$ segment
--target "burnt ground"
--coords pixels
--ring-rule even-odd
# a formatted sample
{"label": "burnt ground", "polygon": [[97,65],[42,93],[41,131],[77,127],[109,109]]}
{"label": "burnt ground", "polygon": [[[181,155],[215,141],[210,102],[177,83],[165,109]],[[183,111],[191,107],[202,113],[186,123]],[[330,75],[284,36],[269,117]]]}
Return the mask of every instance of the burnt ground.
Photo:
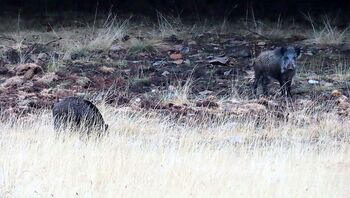
{"label": "burnt ground", "polygon": [[[27,39],[20,42],[9,34],[0,37],[3,42],[0,52],[0,109],[4,113],[25,115],[41,108],[50,108],[57,99],[75,95],[102,100],[113,106],[130,106],[134,108],[163,110],[183,115],[193,115],[203,112],[231,114],[237,115],[244,114],[254,114],[272,109],[282,114],[288,106],[301,109],[319,106],[327,106],[327,110],[334,109],[343,116],[349,115],[349,105],[348,101],[350,80],[349,60],[350,56],[350,45],[344,44],[324,44],[310,43],[304,35],[296,34],[280,39],[272,39],[249,31],[244,34],[211,32],[197,33],[187,32],[181,35],[171,34],[158,38],[157,42],[147,34],[142,34],[138,31],[128,33],[117,39],[106,49],[81,49],[73,51],[69,54],[63,53],[60,47],[64,41],[65,37],[57,38],[45,43]],[[287,100],[279,95],[279,87],[277,83],[271,83],[269,97],[254,97],[251,90],[253,78],[252,61],[261,51],[285,45],[296,45],[302,47],[302,56],[299,61],[300,68],[294,81],[292,92],[295,98]],[[53,31],[47,28],[47,32]]]}

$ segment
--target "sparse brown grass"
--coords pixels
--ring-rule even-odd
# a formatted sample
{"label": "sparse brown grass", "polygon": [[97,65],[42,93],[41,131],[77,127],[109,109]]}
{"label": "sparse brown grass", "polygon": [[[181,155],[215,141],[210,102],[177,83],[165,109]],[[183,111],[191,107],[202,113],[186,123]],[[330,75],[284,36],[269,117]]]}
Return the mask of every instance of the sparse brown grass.
{"label": "sparse brown grass", "polygon": [[109,135],[97,141],[93,138],[85,140],[76,135],[64,135],[57,137],[53,130],[50,113],[44,112],[25,121],[12,120],[14,125],[9,122],[1,123],[0,136],[0,197],[30,197],[34,196],[51,197],[73,197],[77,196],[108,197],[255,197],[345,197],[349,194],[350,177],[349,132],[350,123],[348,119],[342,121],[333,113],[307,113],[307,110],[293,113],[290,121],[271,120],[265,125],[258,125],[255,119],[211,121],[209,120],[183,123],[163,117],[153,116],[139,112],[135,113],[127,109],[116,109],[102,105],[101,109],[105,118],[110,125]]}
{"label": "sparse brown grass", "polygon": [[309,42],[317,44],[324,44],[328,45],[337,44],[341,44],[345,42],[348,36],[348,28],[341,30],[332,24],[330,20],[327,16],[322,19],[322,23],[318,24],[314,21],[310,15],[308,15],[307,18],[312,28],[312,32],[310,36]]}

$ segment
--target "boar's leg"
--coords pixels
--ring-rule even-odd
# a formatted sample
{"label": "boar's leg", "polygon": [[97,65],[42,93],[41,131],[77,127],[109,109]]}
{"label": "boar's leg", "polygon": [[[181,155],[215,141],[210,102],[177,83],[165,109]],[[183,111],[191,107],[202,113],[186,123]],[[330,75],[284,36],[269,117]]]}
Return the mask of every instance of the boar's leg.
{"label": "boar's leg", "polygon": [[262,81],[263,87],[263,93],[265,96],[268,95],[268,85],[270,81],[268,77],[266,76],[264,76],[262,80],[263,82]]}

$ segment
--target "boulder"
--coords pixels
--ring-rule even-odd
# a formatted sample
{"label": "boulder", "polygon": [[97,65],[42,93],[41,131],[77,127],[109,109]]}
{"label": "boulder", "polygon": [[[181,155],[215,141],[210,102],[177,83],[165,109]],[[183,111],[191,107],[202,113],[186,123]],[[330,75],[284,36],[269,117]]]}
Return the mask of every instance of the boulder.
{"label": "boulder", "polygon": [[13,76],[15,77],[8,78],[2,85],[5,87],[21,86],[25,81],[22,77],[17,76]]}
{"label": "boulder", "polygon": [[42,67],[34,63],[27,63],[25,64],[20,64],[15,67],[15,71],[17,76],[19,76],[23,75],[26,79],[30,79],[36,74],[42,73]]}
{"label": "boulder", "polygon": [[110,74],[114,72],[115,70],[115,68],[103,66],[99,68],[99,71],[105,74]]}

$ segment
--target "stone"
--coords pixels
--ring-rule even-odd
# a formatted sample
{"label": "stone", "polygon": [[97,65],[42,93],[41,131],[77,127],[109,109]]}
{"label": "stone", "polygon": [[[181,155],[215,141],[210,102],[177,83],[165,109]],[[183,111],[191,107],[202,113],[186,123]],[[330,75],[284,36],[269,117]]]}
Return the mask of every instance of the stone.
{"label": "stone", "polygon": [[182,59],[178,59],[180,60],[176,60],[172,62],[175,63],[177,65],[179,65],[183,63],[185,61]]}
{"label": "stone", "polygon": [[19,86],[23,84],[25,82],[23,78],[18,76],[13,76],[15,77],[8,78],[2,85],[5,87]]}
{"label": "stone", "polygon": [[171,72],[165,71],[162,73],[162,76],[168,76],[170,73]]}
{"label": "stone", "polygon": [[99,71],[105,74],[110,74],[114,72],[115,70],[115,68],[104,66],[103,66],[99,68]]}
{"label": "stone", "polygon": [[215,65],[224,65],[228,64],[229,60],[227,57],[214,57],[213,59],[209,60],[209,63]]}
{"label": "stone", "polygon": [[319,83],[319,81],[311,79],[307,81],[309,82],[308,83],[312,85],[320,84]]}
{"label": "stone", "polygon": [[0,75],[4,75],[8,73],[9,71],[9,69],[5,67],[0,67]]}
{"label": "stone", "polygon": [[39,77],[38,82],[40,82],[48,84],[53,83],[51,82],[56,81],[58,80],[58,76],[54,73],[48,73],[46,74],[40,78]]}
{"label": "stone", "polygon": [[4,55],[7,61],[12,64],[16,64],[20,62],[20,56],[18,51],[12,48],[9,49],[4,52]]}
{"label": "stone", "polygon": [[46,53],[39,53],[35,61],[36,64],[42,67],[46,67],[48,64],[50,60],[50,56]]}
{"label": "stone", "polygon": [[166,64],[168,62],[161,60],[159,61],[157,61],[152,64],[152,66],[157,67],[158,66],[162,66]]}
{"label": "stone", "polygon": [[346,110],[349,109],[350,105],[350,103],[346,101],[342,101],[338,103],[338,107],[342,110]]}
{"label": "stone", "polygon": [[170,58],[173,60],[177,60],[182,59],[182,55],[179,53],[172,53],[171,55],[170,53]]}
{"label": "stone", "polygon": [[61,88],[59,88],[55,90],[54,89],[53,93],[56,97],[57,98],[64,98],[69,96],[73,96],[74,95],[74,91],[72,90],[65,89]]}
{"label": "stone", "polygon": [[266,44],[266,42],[262,41],[260,41],[256,44],[259,46],[265,46]]}
{"label": "stone", "polygon": [[113,45],[110,47],[110,51],[113,52],[118,52],[124,49],[121,45]]}
{"label": "stone", "polygon": [[91,80],[89,78],[85,77],[80,77],[76,82],[77,84],[83,87],[87,87],[91,82]]}
{"label": "stone", "polygon": [[231,56],[235,58],[246,58],[251,57],[251,52],[249,48],[247,47],[243,47],[245,48],[234,48],[232,51],[232,52]]}
{"label": "stone", "polygon": [[331,93],[332,98],[333,97],[337,97],[337,98],[343,95],[339,90],[333,90]]}
{"label": "stone", "polygon": [[17,76],[24,75],[25,78],[27,79],[31,79],[34,75],[43,72],[42,67],[34,63],[27,63],[25,64],[20,64],[15,67],[16,74]]}

